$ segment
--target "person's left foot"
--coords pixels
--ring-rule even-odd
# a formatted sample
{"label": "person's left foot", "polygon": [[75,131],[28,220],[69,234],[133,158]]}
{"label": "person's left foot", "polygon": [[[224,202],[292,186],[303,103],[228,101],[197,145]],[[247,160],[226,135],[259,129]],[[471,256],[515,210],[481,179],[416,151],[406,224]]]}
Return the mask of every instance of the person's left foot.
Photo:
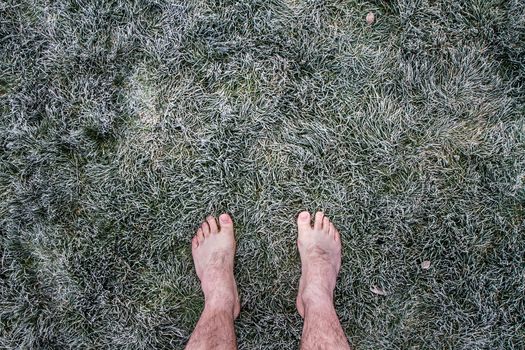
{"label": "person's left foot", "polygon": [[223,214],[219,216],[219,225],[214,217],[210,216],[202,223],[192,241],[192,254],[197,274],[201,282],[202,289],[205,296],[205,308],[225,309],[233,313],[234,319],[238,316],[240,309],[239,298],[233,272],[235,246],[235,242],[232,218],[227,214]]}

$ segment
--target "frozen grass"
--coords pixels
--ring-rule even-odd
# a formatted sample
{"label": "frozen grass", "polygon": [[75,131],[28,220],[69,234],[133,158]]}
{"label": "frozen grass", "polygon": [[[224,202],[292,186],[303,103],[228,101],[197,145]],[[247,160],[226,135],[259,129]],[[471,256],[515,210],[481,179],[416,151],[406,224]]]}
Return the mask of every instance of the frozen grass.
{"label": "frozen grass", "polygon": [[[325,210],[343,232],[344,260],[337,291],[337,309],[352,344],[361,349],[525,349],[525,6],[523,1],[360,1],[302,0],[188,1],[73,1],[5,0],[0,3],[0,236],[0,347],[32,349],[71,348],[111,349],[182,348],[197,319],[203,303],[191,260],[189,242],[195,228],[208,213],[231,212],[237,225],[238,249],[236,270],[243,310],[236,324],[240,349],[291,349],[298,345],[302,323],[293,306],[300,272],[295,242],[295,216],[301,209]],[[369,27],[364,20],[369,10],[377,14],[377,22]],[[369,290],[374,284],[388,293],[379,297]],[[426,259],[432,263],[427,271],[419,266]]]}

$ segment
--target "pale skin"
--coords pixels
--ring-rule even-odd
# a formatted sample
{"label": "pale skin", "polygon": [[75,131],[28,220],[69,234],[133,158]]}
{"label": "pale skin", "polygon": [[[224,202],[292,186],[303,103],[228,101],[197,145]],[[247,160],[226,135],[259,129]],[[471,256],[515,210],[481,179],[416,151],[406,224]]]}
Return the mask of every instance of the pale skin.
{"label": "pale skin", "polygon": [[[303,333],[301,340],[301,349],[351,349],[343,331],[334,307],[333,293],[341,264],[341,243],[340,234],[331,221],[321,212],[317,212],[313,221],[309,212],[301,212],[297,218],[298,232],[297,243],[301,259],[302,270],[296,304],[298,312],[304,319]],[[227,214],[221,214],[217,220],[211,216],[202,223],[192,241],[192,254],[197,274],[200,280],[205,299],[204,309],[185,349],[237,349],[234,322],[240,311],[239,299],[233,272],[234,257],[236,245],[231,217]]]}

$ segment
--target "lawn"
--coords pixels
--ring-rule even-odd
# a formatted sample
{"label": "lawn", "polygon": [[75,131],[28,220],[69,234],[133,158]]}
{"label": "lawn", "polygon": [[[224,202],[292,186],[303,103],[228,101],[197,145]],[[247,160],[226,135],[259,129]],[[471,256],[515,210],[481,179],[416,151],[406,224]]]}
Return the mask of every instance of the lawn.
{"label": "lawn", "polygon": [[[0,347],[4,349],[183,349],[204,304],[191,259],[190,240],[203,217],[228,212],[234,218],[238,243],[236,269],[242,309],[236,327],[240,349],[292,349],[298,346],[303,322],[294,307],[301,265],[295,243],[297,212],[324,210],[342,232],[343,264],[336,292],[336,308],[352,345],[358,349],[525,349],[525,3],[521,0],[408,1],[312,0],[131,0],[81,1],[3,0],[0,5]],[[376,16],[373,24],[364,20],[370,11]]]}

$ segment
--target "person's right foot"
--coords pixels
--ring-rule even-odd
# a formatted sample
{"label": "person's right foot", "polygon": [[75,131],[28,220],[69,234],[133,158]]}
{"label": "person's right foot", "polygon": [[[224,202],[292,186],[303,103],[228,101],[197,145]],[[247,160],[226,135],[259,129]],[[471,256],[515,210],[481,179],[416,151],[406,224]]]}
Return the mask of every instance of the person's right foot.
{"label": "person's right foot", "polygon": [[299,313],[303,318],[306,305],[320,305],[328,303],[333,306],[333,292],[335,288],[337,276],[341,265],[341,243],[339,233],[333,224],[321,211],[316,213],[313,227],[312,228],[310,213],[305,211],[300,213],[297,220],[298,230],[298,237],[297,242],[301,260],[302,270],[296,304]]}

